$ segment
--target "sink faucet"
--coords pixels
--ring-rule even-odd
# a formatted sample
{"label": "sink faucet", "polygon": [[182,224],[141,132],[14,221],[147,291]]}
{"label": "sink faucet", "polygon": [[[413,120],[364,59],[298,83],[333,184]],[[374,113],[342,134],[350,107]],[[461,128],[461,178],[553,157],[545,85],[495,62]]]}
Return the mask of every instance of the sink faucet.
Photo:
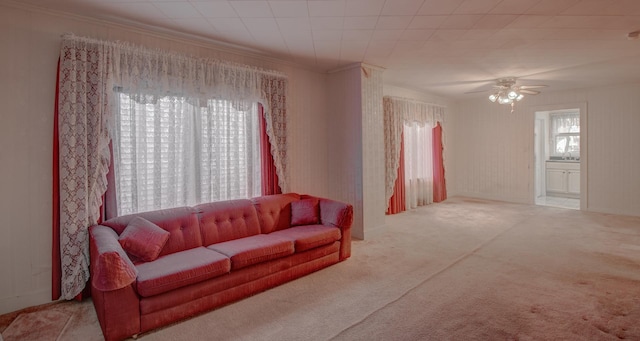
{"label": "sink faucet", "polygon": [[[563,159],[566,160],[572,160],[572,156],[571,152],[565,152],[563,155]],[[567,157],[564,155],[568,154],[569,156]]]}

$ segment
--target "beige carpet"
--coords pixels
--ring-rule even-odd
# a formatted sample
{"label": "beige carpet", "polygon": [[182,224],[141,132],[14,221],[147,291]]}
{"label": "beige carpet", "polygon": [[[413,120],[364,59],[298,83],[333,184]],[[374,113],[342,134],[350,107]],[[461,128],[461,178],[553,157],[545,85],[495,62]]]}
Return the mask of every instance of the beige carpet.
{"label": "beige carpet", "polygon": [[[461,198],[453,198],[444,203],[436,204],[387,218],[386,232],[369,240],[353,242],[353,256],[347,261],[233,304],[165,328],[141,335],[142,340],[487,340],[640,340],[640,218],[628,217]],[[101,336],[91,301],[81,303],[71,302],[52,306],[46,310],[63,310],[72,316],[59,337],[63,340],[99,340]]]}

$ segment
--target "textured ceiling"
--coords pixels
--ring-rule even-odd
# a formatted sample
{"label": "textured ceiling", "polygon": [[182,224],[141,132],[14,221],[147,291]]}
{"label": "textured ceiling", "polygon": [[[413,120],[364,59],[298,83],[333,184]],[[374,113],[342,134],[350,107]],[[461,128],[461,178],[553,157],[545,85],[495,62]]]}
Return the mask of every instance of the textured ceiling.
{"label": "textured ceiling", "polygon": [[495,78],[516,77],[519,85],[534,84],[548,84],[547,91],[640,81],[640,40],[627,40],[627,33],[640,30],[640,0],[268,0],[107,0],[21,0],[25,3],[96,18],[173,30],[206,38],[253,48],[271,56],[327,71],[354,62],[364,62],[386,68],[384,74],[385,82],[458,99],[479,96],[464,93],[491,87]]}

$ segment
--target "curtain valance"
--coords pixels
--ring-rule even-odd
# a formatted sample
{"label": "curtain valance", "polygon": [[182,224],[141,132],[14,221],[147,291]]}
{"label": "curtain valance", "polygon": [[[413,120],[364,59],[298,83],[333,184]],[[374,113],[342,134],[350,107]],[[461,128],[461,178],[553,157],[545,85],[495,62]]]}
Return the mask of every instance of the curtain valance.
{"label": "curtain valance", "polygon": [[397,171],[399,164],[403,124],[416,122],[420,126],[427,124],[434,126],[438,122],[444,122],[445,111],[445,107],[415,100],[388,96],[383,96],[384,118],[385,160],[385,185],[386,203],[389,204],[389,200],[393,194],[394,187],[397,176]]}
{"label": "curtain valance", "polygon": [[286,192],[289,178],[287,168],[287,120],[286,115],[287,77],[281,73],[230,62],[184,55],[136,46],[128,43],[104,41],[67,34],[62,37],[59,77],[58,115],[59,147],[61,288],[62,298],[71,299],[81,292],[89,276],[88,227],[97,222],[102,197],[106,189],[106,176],[110,159],[109,143],[114,129],[114,117],[117,92],[113,89],[134,94],[145,94],[136,100],[142,101],[167,95],[258,102],[263,103],[267,134],[271,143],[271,151],[282,190]]}

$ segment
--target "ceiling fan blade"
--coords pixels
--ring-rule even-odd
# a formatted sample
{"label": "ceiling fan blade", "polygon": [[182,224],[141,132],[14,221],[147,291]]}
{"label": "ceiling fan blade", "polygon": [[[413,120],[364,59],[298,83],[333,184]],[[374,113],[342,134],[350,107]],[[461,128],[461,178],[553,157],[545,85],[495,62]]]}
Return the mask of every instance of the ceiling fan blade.
{"label": "ceiling fan blade", "polygon": [[479,90],[466,92],[463,94],[466,94],[481,93],[485,92],[487,93],[491,91],[491,89],[485,89],[483,90]]}
{"label": "ceiling fan blade", "polygon": [[540,93],[540,91],[524,89],[520,89],[520,92],[524,94],[532,95],[536,95]]}
{"label": "ceiling fan blade", "polygon": [[535,89],[549,87],[546,85],[523,85],[518,87],[521,89]]}

